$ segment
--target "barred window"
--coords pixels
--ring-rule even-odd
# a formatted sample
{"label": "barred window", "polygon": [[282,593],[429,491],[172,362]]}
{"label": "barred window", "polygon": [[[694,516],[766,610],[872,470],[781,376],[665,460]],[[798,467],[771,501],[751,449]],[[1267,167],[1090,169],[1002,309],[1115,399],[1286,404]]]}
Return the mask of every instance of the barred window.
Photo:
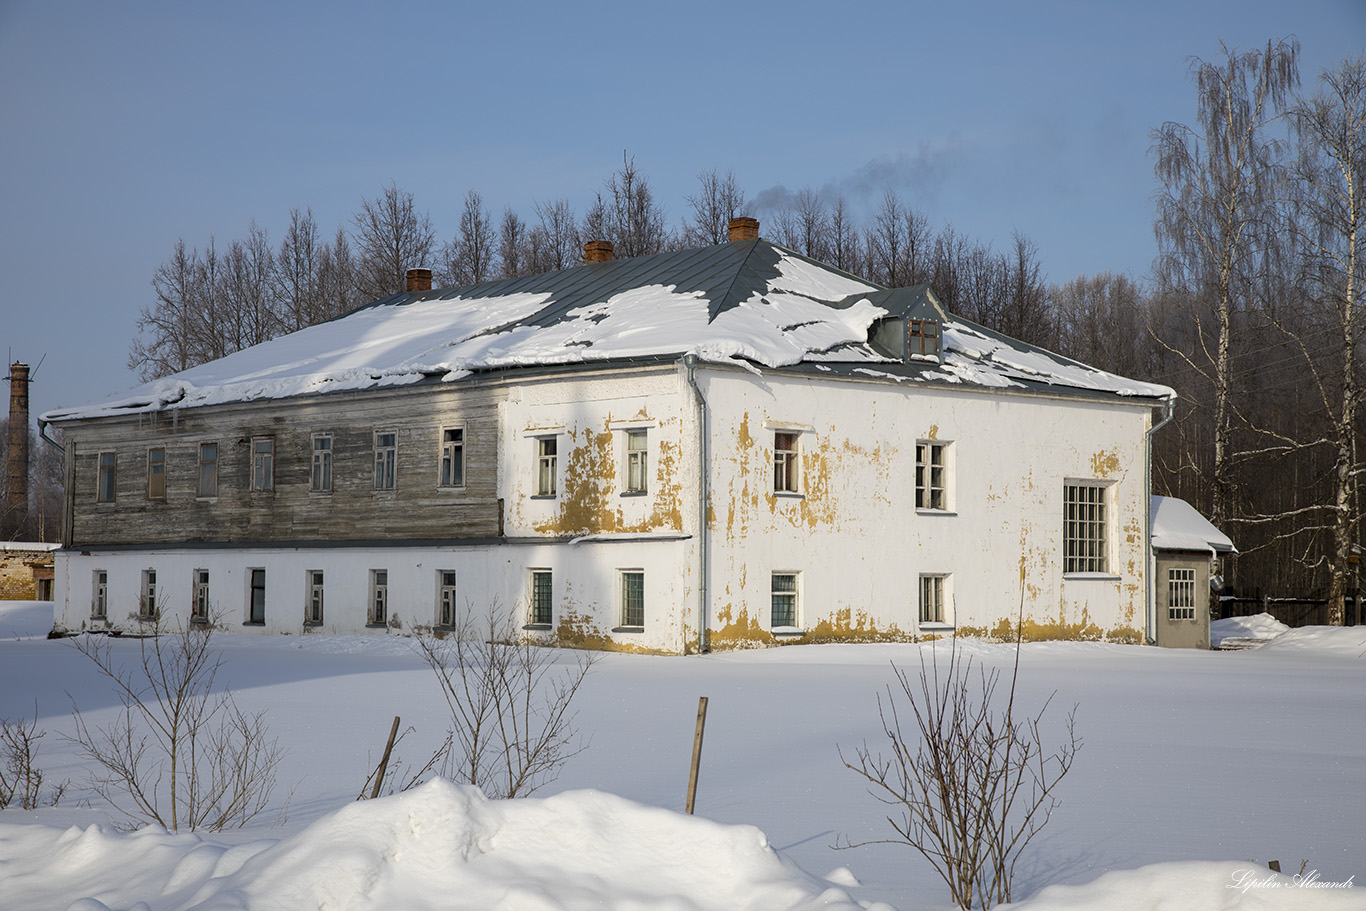
{"label": "barred window", "polygon": [[1195,619],[1196,600],[1195,595],[1195,570],[1191,568],[1170,568],[1168,575],[1168,615],[1170,620]]}
{"label": "barred window", "polygon": [[1064,573],[1107,573],[1109,569],[1107,554],[1108,526],[1106,486],[1094,483],[1066,483],[1065,488],[1064,511]]}
{"label": "barred window", "polygon": [[531,610],[530,623],[539,626],[549,626],[553,621],[553,583],[552,570],[531,570]]}
{"label": "barred window", "polygon": [[622,571],[621,576],[621,614],[623,627],[643,628],[645,616],[644,593],[644,571]]}
{"label": "barred window", "polygon": [[797,626],[798,615],[797,608],[798,594],[797,573],[773,573],[771,579],[771,609],[770,628],[791,627]]}

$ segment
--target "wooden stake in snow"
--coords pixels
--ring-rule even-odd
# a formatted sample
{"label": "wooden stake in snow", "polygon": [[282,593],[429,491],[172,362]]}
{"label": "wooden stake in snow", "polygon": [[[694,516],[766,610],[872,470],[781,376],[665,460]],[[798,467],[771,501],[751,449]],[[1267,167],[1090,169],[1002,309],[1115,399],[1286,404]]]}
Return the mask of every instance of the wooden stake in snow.
{"label": "wooden stake in snow", "polygon": [[699,700],[694,742],[686,801],[686,812],[690,815],[694,813],[694,808],[696,791],[708,699],[706,696],[701,696]]}
{"label": "wooden stake in snow", "polygon": [[370,797],[374,799],[378,797],[398,731],[400,723],[400,716],[395,716],[386,746],[376,773],[376,777]]}

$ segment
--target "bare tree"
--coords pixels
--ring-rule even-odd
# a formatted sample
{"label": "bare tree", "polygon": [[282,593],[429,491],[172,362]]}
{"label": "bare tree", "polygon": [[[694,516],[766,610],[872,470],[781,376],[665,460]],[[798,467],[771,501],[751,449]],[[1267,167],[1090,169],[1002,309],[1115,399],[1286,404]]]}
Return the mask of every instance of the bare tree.
{"label": "bare tree", "polygon": [[841,195],[836,197],[830,206],[829,217],[829,262],[838,268],[851,273],[855,272],[860,268],[861,250],[858,230],[849,211],[845,198]]}
{"label": "bare tree", "polygon": [[69,784],[65,781],[51,788],[45,800],[42,793],[44,777],[37,760],[40,740],[46,736],[46,731],[37,729],[37,709],[35,705],[33,719],[0,719],[0,810],[16,803],[22,809],[31,810],[43,805],[54,806],[58,804]]}
{"label": "bare tree", "polygon": [[223,658],[211,647],[212,624],[162,630],[138,640],[138,660],[126,666],[113,639],[88,633],[70,641],[111,684],[123,710],[105,727],[91,727],[73,700],[75,731],[71,741],[96,764],[92,787],[131,827],[154,823],[172,831],[201,829],[214,830],[244,826],[269,805],[283,751],[269,733],[263,714],[240,710],[230,689],[216,685]]}
{"label": "bare tree", "polygon": [[500,265],[500,277],[505,278],[514,278],[529,274],[523,270],[527,252],[526,248],[528,227],[511,207],[506,207],[500,224],[498,239],[498,257]]}
{"label": "bare tree", "polygon": [[391,183],[375,199],[362,199],[361,208],[353,215],[352,222],[355,228],[356,286],[364,301],[376,300],[404,290],[406,286],[406,273],[409,268],[421,267],[431,259],[437,237],[427,215],[416,210],[413,195]]}
{"label": "bare tree", "polygon": [[638,169],[633,158],[624,153],[622,167],[605,182],[606,194],[599,192],[586,220],[582,235],[613,242],[615,258],[632,258],[661,252],[668,248],[670,237],[666,228],[664,212],[655,199],[647,178]]}
{"label": "bare tree", "polygon": [[1011,901],[1015,868],[1023,850],[1045,825],[1059,802],[1055,789],[1071,768],[1082,743],[1075,730],[1075,706],[1066,719],[1066,738],[1054,753],[1043,754],[1043,719],[1052,697],[1033,715],[1022,715],[1015,705],[1019,668],[1019,642],[1008,692],[999,693],[1000,671],[973,668],[971,660],[961,657],[957,638],[951,639],[948,666],[941,667],[935,652],[927,666],[922,655],[918,679],[913,681],[904,670],[894,667],[895,680],[877,700],[888,756],[863,744],[843,763],[867,782],[871,794],[894,811],[886,818],[895,835],[875,843],[907,844],[929,860],[948,887],[953,901],[959,908],[986,908]]}
{"label": "bare tree", "polygon": [[451,727],[440,753],[442,770],[446,777],[476,785],[492,798],[523,797],[556,778],[562,765],[585,748],[576,728],[572,703],[595,659],[580,652],[571,666],[559,666],[555,657],[565,653],[539,647],[521,635],[512,613],[493,607],[480,619],[467,612],[455,630],[440,638],[431,634],[418,636],[415,645],[435,674],[449,710]]}
{"label": "bare tree", "polygon": [[458,233],[455,238],[444,246],[441,251],[442,269],[439,281],[444,285],[461,286],[483,282],[494,274],[495,234],[491,217],[484,207],[481,195],[472,189],[465,196]]}
{"label": "bare tree", "polygon": [[1271,220],[1279,181],[1276,144],[1266,136],[1269,125],[1283,113],[1298,82],[1299,43],[1292,40],[1268,43],[1265,49],[1240,54],[1224,46],[1220,64],[1194,59],[1191,67],[1199,98],[1196,127],[1168,121],[1152,133],[1155,172],[1161,187],[1156,225],[1159,253],[1155,270],[1164,288],[1178,291],[1190,301],[1194,319],[1205,311],[1213,316],[1212,338],[1200,337],[1200,349],[1185,356],[1213,386],[1212,520],[1219,527],[1234,516],[1233,461],[1233,357],[1237,315],[1249,307],[1245,282],[1259,270],[1255,226]]}
{"label": "bare tree", "polygon": [[[552,202],[537,203],[535,208],[539,222],[540,234],[530,239],[528,254],[532,272],[536,273],[574,266],[582,263],[581,238],[574,211],[566,198],[562,197]],[[600,234],[594,239],[604,239],[604,235]],[[605,231],[605,225],[600,229]]]}
{"label": "bare tree", "polygon": [[317,272],[317,283],[320,302],[320,321],[331,319],[348,312],[361,303],[357,287],[357,265],[351,250],[350,240],[343,228],[338,228],[333,242],[329,245],[324,245],[320,251]]}
{"label": "bare tree", "polygon": [[188,250],[183,238],[177,238],[170,258],[156,269],[151,282],[154,294],[153,303],[141,309],[136,325],[138,334],[130,346],[128,365],[144,382],[184,370],[198,363],[198,343],[195,337],[195,308],[197,304],[197,288],[201,267],[197,250]]}
{"label": "bare tree", "polygon": [[745,194],[738,186],[733,170],[721,175],[715,167],[697,174],[699,189],[696,194],[684,196],[692,215],[684,222],[683,233],[684,242],[689,246],[715,245],[727,242],[729,238],[729,221],[743,213],[745,202]]}
{"label": "bare tree", "polygon": [[275,291],[282,332],[293,332],[327,319],[327,308],[319,285],[322,248],[319,230],[310,207],[302,212],[298,207],[291,209],[289,221],[276,258]]}
{"label": "bare tree", "polygon": [[279,332],[280,322],[275,303],[275,257],[267,233],[252,220],[245,240],[232,240],[225,254],[223,276],[223,301],[229,316],[224,325],[228,342],[226,354],[256,345],[275,337]]}
{"label": "bare tree", "polygon": [[1057,350],[1064,355],[1122,376],[1143,379],[1152,377],[1151,361],[1153,344],[1148,334],[1146,320],[1149,302],[1139,285],[1126,275],[1102,272],[1093,276],[1080,276],[1060,286],[1053,286],[1047,294],[1052,302],[1057,334]]}

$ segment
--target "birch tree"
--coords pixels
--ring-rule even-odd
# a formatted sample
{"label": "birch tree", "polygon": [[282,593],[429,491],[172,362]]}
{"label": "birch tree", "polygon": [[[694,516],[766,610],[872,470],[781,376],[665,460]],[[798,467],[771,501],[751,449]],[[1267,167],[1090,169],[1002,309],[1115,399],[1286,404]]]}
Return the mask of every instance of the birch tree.
{"label": "birch tree", "polygon": [[436,235],[428,216],[416,208],[413,195],[390,182],[375,199],[362,199],[361,207],[353,216],[357,288],[364,302],[379,299],[406,289],[406,270],[426,265],[431,258],[436,242]]}

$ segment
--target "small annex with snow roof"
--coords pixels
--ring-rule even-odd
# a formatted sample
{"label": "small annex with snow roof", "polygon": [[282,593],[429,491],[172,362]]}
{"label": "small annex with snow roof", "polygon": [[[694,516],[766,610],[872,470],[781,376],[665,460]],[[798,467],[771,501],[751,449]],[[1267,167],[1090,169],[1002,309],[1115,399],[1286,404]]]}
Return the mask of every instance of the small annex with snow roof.
{"label": "small annex with snow roof", "polygon": [[955,631],[1000,634],[1014,627],[1023,588],[1026,637],[1153,640],[1147,536],[1146,436],[1171,389],[1124,379],[1019,342],[947,313],[928,288],[883,289],[759,238],[754,220],[742,219],[727,244],[616,261],[601,242],[587,244],[585,265],[534,276],[437,291],[418,273],[407,290],[338,318],[142,386],[103,403],[44,414],[44,433],[60,432],[68,469],[65,539],[57,567],[57,628],[137,630],[152,622],[206,622],[264,632],[399,630],[448,627],[495,604],[515,611],[527,635],[568,645],[673,653],[794,642],[897,640]]}
{"label": "small annex with snow roof", "polygon": [[1150,511],[1150,534],[1155,595],[1155,643],[1163,647],[1208,649],[1210,645],[1211,598],[1216,596],[1216,564],[1222,556],[1237,552],[1231,540],[1187,502],[1176,497],[1152,496]]}

